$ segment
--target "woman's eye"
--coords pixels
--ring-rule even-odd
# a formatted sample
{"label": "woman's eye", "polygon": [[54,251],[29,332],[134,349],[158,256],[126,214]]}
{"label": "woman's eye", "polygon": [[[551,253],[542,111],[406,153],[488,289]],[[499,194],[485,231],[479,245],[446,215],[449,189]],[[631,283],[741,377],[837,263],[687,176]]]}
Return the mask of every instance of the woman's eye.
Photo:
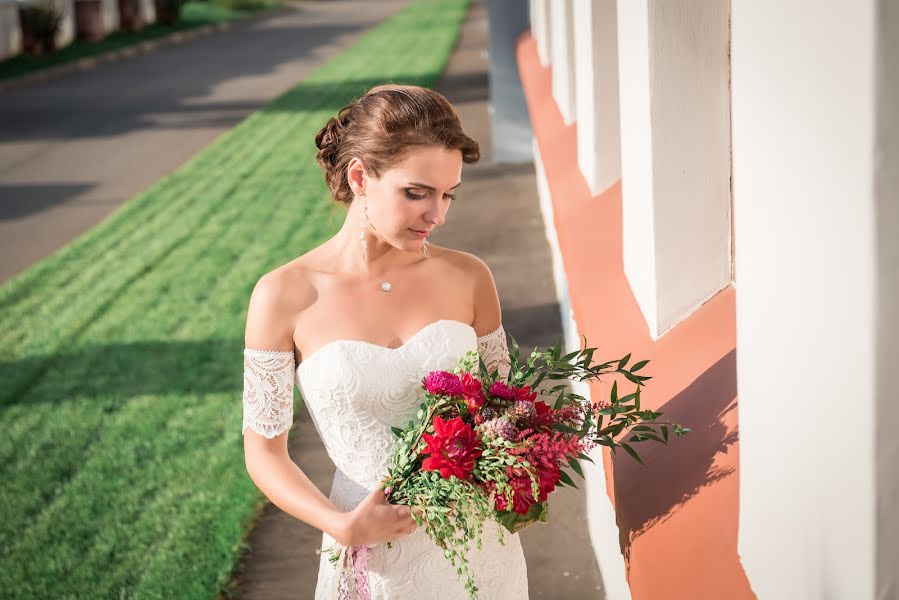
{"label": "woman's eye", "polygon": [[455,199],[455,195],[451,194],[444,194],[444,197],[450,199],[450,200],[454,200]]}
{"label": "woman's eye", "polygon": [[424,199],[425,195],[422,195],[416,194],[411,191],[407,189],[406,192],[407,196],[411,199],[416,200]]}

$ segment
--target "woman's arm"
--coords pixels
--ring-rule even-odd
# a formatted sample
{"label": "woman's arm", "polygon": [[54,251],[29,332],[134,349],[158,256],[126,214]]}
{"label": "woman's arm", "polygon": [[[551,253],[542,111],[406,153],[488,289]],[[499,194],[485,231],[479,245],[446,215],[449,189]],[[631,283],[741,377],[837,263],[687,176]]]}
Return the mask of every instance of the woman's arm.
{"label": "woman's arm", "polygon": [[292,332],[293,317],[285,302],[284,285],[275,273],[270,273],[259,280],[252,293],[248,309],[245,338],[244,365],[244,452],[246,468],[253,482],[271,502],[290,515],[330,535],[344,546],[349,536],[350,514],[338,509],[314,484],[290,458],[287,447],[287,439],[293,416],[293,383],[295,375],[295,359]]}

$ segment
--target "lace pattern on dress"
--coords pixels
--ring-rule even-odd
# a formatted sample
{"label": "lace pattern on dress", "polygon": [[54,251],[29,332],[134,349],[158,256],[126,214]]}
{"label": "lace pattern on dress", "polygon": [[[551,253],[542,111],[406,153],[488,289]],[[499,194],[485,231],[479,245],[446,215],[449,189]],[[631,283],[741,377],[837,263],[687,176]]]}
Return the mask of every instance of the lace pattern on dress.
{"label": "lace pattern on dress", "polygon": [[273,438],[289,429],[293,422],[293,394],[295,371],[295,356],[293,351],[260,350],[244,348],[243,421],[242,432],[249,428],[269,439]]}
{"label": "lace pattern on dress", "polygon": [[508,351],[506,333],[502,324],[495,330],[477,338],[479,352],[490,373],[497,368],[502,378],[507,378],[511,367]]}

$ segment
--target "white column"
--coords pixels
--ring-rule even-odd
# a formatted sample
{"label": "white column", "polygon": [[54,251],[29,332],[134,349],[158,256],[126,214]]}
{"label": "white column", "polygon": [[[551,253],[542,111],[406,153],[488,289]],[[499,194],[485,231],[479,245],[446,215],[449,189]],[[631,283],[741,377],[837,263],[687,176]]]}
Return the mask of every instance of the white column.
{"label": "white column", "polygon": [[899,476],[895,379],[899,360],[899,224],[897,164],[899,160],[899,11],[893,0],[860,0],[849,5],[841,2],[758,0],[733,4],[733,136],[736,255],[740,457],[740,506],[738,551],[750,583],[758,598],[891,598],[899,591],[897,576]]}
{"label": "white column", "polygon": [[646,0],[618,0],[618,31],[624,258],[625,271],[653,339],[659,338],[731,282],[728,18],[728,3],[659,3]]}
{"label": "white column", "polygon": [[105,32],[110,33],[118,29],[119,28],[120,20],[117,0],[101,0],[102,4],[102,11],[103,27]]}
{"label": "white column", "polygon": [[19,8],[18,3],[14,0],[0,0],[0,59],[5,58],[19,54],[22,50],[22,39],[19,14]]}
{"label": "white column", "polygon": [[573,7],[576,82],[577,162],[594,196],[607,189],[621,177],[619,110],[618,62],[616,0],[575,0]]}
{"label": "white column", "polygon": [[899,557],[899,439],[896,432],[899,427],[899,405],[896,401],[896,367],[899,363],[899,249],[899,132],[899,4],[888,0],[879,0],[876,23],[876,103],[874,153],[874,178],[876,278],[878,290],[876,302],[876,351],[875,464],[875,529],[877,538],[875,549],[875,596],[883,598],[899,594],[899,571],[895,568]]}
{"label": "white column", "polygon": [[575,120],[575,72],[573,11],[572,0],[554,0],[549,4],[550,10],[550,49],[552,69],[552,90],[555,101],[559,107],[565,124],[570,125]]}
{"label": "white column", "polygon": [[531,28],[532,36],[536,42],[539,60],[544,67],[550,65],[550,32],[551,34],[549,7],[548,0],[530,0],[530,6]]}

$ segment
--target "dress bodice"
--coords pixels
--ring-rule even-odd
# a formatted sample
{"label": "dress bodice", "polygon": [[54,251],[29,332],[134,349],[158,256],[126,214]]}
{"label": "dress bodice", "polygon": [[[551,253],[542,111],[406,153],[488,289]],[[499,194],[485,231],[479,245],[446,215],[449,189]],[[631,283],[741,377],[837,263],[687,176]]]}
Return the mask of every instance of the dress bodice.
{"label": "dress bodice", "polygon": [[431,370],[451,369],[466,352],[476,348],[476,333],[470,325],[454,320],[439,320],[425,326],[398,348],[391,348],[356,340],[339,340],[326,344],[299,364],[297,381],[313,422],[335,466],[351,479],[371,490],[385,474],[397,439],[390,426],[403,427],[415,416],[421,402],[422,380]]}

